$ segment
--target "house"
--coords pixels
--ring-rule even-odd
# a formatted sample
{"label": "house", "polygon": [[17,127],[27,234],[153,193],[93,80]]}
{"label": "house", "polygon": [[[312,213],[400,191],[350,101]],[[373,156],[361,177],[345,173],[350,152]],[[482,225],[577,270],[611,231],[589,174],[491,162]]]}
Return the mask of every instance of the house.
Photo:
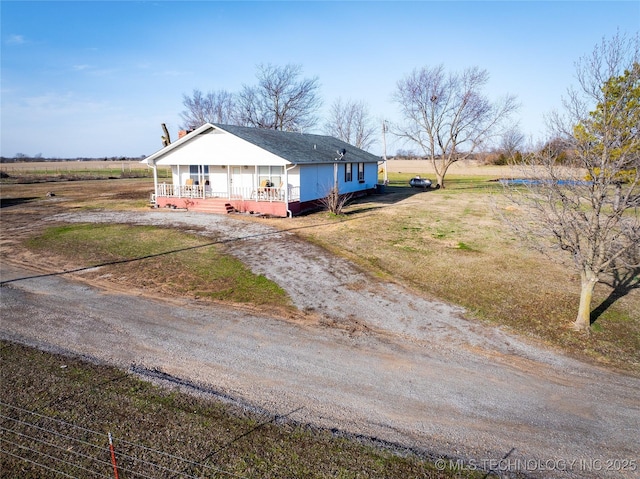
{"label": "house", "polygon": [[[231,211],[252,212],[285,217],[294,215],[318,206],[318,200],[326,197],[333,186],[337,184],[340,194],[366,194],[376,188],[380,158],[333,137],[320,135],[207,123],[190,132],[180,132],[179,139],[143,160],[154,172],[154,192],[152,200],[158,208],[169,206],[192,210],[225,213]],[[172,183],[159,183],[157,172],[157,166],[171,167]]]}

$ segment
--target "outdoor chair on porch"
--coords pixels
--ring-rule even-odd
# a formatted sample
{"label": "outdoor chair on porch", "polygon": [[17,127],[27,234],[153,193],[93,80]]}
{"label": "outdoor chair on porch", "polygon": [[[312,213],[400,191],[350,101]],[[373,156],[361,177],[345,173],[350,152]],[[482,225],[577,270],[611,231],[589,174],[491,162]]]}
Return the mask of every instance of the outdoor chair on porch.
{"label": "outdoor chair on porch", "polygon": [[187,196],[191,196],[193,192],[194,187],[193,184],[193,179],[189,178],[185,180],[184,192],[183,194]]}
{"label": "outdoor chair on porch", "polygon": [[269,199],[271,194],[272,194],[273,188],[273,184],[267,179],[260,181],[260,185],[257,192],[257,199]]}

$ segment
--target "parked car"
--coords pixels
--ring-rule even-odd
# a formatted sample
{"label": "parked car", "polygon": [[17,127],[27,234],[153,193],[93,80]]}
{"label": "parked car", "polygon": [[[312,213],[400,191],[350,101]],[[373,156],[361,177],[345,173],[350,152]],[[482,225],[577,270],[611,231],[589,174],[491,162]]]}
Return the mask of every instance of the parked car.
{"label": "parked car", "polygon": [[421,176],[416,176],[409,181],[410,186],[413,187],[426,189],[431,187],[432,183],[429,179],[423,178],[419,177]]}

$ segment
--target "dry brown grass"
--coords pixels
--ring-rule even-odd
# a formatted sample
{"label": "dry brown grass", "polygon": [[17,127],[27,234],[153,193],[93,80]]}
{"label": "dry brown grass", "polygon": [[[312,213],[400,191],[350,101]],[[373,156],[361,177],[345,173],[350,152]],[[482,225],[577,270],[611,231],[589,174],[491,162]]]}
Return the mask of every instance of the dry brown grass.
{"label": "dry brown grass", "polygon": [[287,421],[285,416],[273,416],[199,394],[181,392],[176,388],[154,386],[116,368],[88,363],[78,358],[55,355],[0,340],[2,396],[0,410],[3,416],[3,452],[0,456],[1,477],[28,479],[51,477],[114,477],[109,460],[106,432],[113,432],[120,477],[156,477],[335,478],[380,478],[419,477],[435,479],[495,477],[478,471],[438,470],[430,462],[404,450],[396,451],[368,442],[337,436],[331,432]]}
{"label": "dry brown grass", "polygon": [[6,183],[1,184],[1,198],[3,206],[9,205],[18,201],[30,203],[38,207],[57,207],[69,209],[78,208],[100,208],[119,209],[144,208],[148,206],[150,195],[153,190],[153,178],[132,178],[132,179],[60,181],[24,184]]}
{"label": "dry brown grass", "polygon": [[[397,162],[389,161],[391,185],[386,195],[376,195],[359,200],[348,206],[344,216],[331,218],[322,212],[291,219],[260,219],[284,229],[292,229],[300,236],[350,258],[374,274],[407,284],[423,295],[462,305],[476,318],[504,326],[524,335],[536,338],[579,357],[636,372],[640,372],[640,290],[635,290],[614,302],[595,322],[591,336],[574,333],[569,327],[577,312],[579,281],[571,265],[563,265],[558,258],[550,259],[525,249],[493,212],[491,204],[500,201],[501,189],[493,179],[508,176],[503,168],[471,165],[454,165],[445,190],[423,192],[406,187],[408,179],[416,173],[429,176],[429,164],[421,161]],[[44,205],[68,208],[145,208],[152,185],[150,178],[108,181],[86,181],[24,185],[2,185],[2,202],[32,201],[40,207]],[[593,306],[597,307],[612,291],[602,284],[597,286]],[[395,169],[418,170],[391,174],[393,164]],[[57,195],[43,202],[48,191],[52,191]]]}
{"label": "dry brown grass", "polygon": [[[582,359],[640,373],[640,290],[634,290],[618,300],[597,319],[589,336],[569,329],[577,313],[580,287],[579,279],[568,258],[561,255],[550,258],[526,249],[496,215],[494,208],[503,208],[500,187],[490,180],[493,176],[480,174],[485,168],[475,167],[474,180],[468,176],[450,175],[447,190],[419,192],[404,187],[391,187],[389,195],[371,196],[352,204],[341,218],[332,218],[321,212],[291,220],[277,220],[281,228],[294,228],[298,235],[348,257],[374,273],[409,285],[421,294],[465,306],[476,319],[501,325],[517,333],[538,340]],[[596,308],[612,291],[601,283],[597,288],[592,307]],[[401,184],[412,175],[396,174],[391,184]]]}

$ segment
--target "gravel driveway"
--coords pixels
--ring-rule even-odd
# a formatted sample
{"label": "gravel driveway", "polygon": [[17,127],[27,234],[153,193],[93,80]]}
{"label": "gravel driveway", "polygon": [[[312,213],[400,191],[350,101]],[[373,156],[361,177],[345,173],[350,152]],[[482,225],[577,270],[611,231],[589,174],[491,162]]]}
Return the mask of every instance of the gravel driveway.
{"label": "gravel driveway", "polygon": [[307,324],[181,299],[150,298],[138,293],[93,287],[69,275],[39,276],[16,260],[2,262],[2,280],[34,277],[6,283],[2,289],[2,324],[0,336],[54,350],[72,351],[138,371],[155,370],[219,391],[221,395],[280,415],[303,407],[289,419],[395,443],[436,456],[466,459],[470,466],[507,472],[517,470],[539,477],[640,477],[638,454],[640,447],[640,385],[637,379],[584,364],[465,318],[463,309],[425,300],[398,285],[373,280],[347,261],[260,222],[248,222],[229,217],[183,212],[155,210],[148,212],[82,212],[53,215],[44,221],[131,223],[191,228],[218,239],[228,251],[287,290],[299,309],[310,312],[321,321]]}

